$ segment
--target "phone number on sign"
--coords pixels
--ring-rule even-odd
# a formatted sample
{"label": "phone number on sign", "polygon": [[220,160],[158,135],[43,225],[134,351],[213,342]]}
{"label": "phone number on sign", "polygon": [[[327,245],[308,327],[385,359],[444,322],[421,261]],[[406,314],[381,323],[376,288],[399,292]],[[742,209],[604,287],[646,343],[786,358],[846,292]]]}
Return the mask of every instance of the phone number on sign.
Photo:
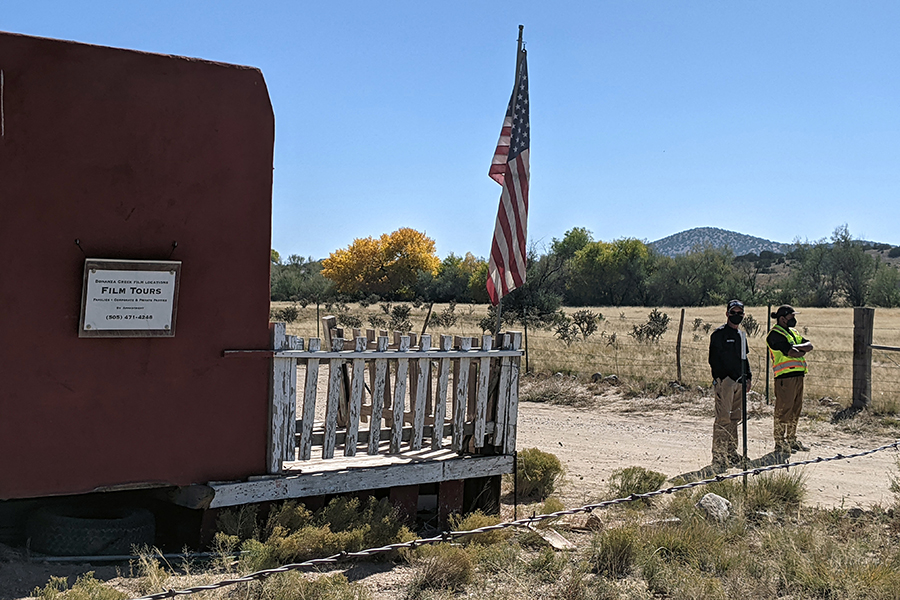
{"label": "phone number on sign", "polygon": [[137,319],[146,320],[153,319],[153,315],[107,315],[106,318],[108,320],[128,320]]}

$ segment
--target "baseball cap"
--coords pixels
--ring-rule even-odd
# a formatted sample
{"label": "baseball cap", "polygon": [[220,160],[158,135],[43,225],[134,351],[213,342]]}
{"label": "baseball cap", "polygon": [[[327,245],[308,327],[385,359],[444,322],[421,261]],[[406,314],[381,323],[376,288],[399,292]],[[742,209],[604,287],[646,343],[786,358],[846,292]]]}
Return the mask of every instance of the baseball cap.
{"label": "baseball cap", "polygon": [[731,299],[727,304],[727,310],[731,310],[732,308],[737,307],[744,308],[744,304],[739,300],[735,299]]}
{"label": "baseball cap", "polygon": [[784,304],[778,307],[778,308],[775,312],[771,313],[771,318],[775,319],[793,314],[798,314],[791,305]]}

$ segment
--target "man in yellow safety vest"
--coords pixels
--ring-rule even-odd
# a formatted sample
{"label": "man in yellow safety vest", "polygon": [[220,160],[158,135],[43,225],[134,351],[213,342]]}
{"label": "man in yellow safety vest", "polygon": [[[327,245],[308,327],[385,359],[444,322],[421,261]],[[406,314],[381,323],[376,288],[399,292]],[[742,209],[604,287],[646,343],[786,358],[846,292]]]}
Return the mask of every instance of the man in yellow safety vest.
{"label": "man in yellow safety vest", "polygon": [[797,323],[795,310],[789,305],[783,305],[770,315],[777,323],[768,334],[766,340],[771,359],[775,380],[774,440],[776,453],[789,454],[793,452],[810,450],[796,438],[797,424],[802,408],[804,377],[808,371],[805,355],[813,349],[813,345],[794,329]]}

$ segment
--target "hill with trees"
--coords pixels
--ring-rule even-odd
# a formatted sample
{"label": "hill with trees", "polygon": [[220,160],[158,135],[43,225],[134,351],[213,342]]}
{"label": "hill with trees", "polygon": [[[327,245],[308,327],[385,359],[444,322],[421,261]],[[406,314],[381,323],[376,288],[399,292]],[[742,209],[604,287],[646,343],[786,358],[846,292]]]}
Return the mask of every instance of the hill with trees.
{"label": "hill with trees", "polygon": [[668,256],[676,256],[690,251],[697,246],[709,245],[718,248],[729,248],[736,256],[754,253],[769,252],[781,254],[787,253],[793,248],[793,244],[785,244],[732,231],[711,227],[699,227],[680,232],[650,243],[654,250],[660,254]]}

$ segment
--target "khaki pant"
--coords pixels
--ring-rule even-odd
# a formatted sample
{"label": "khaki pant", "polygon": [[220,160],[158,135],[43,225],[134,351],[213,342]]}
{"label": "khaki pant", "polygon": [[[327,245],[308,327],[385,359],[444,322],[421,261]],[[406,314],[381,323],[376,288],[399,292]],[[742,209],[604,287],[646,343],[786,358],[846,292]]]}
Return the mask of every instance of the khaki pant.
{"label": "khaki pant", "polygon": [[790,452],[790,446],[797,441],[796,434],[797,425],[802,408],[804,380],[802,376],[776,378],[774,382],[775,390],[774,429],[775,450],[779,452]]}
{"label": "khaki pant", "polygon": [[730,378],[726,378],[714,384],[715,398],[715,419],[713,429],[712,451],[713,463],[724,462],[727,456],[737,454],[737,443],[738,439],[737,426],[742,420],[742,384]]}

